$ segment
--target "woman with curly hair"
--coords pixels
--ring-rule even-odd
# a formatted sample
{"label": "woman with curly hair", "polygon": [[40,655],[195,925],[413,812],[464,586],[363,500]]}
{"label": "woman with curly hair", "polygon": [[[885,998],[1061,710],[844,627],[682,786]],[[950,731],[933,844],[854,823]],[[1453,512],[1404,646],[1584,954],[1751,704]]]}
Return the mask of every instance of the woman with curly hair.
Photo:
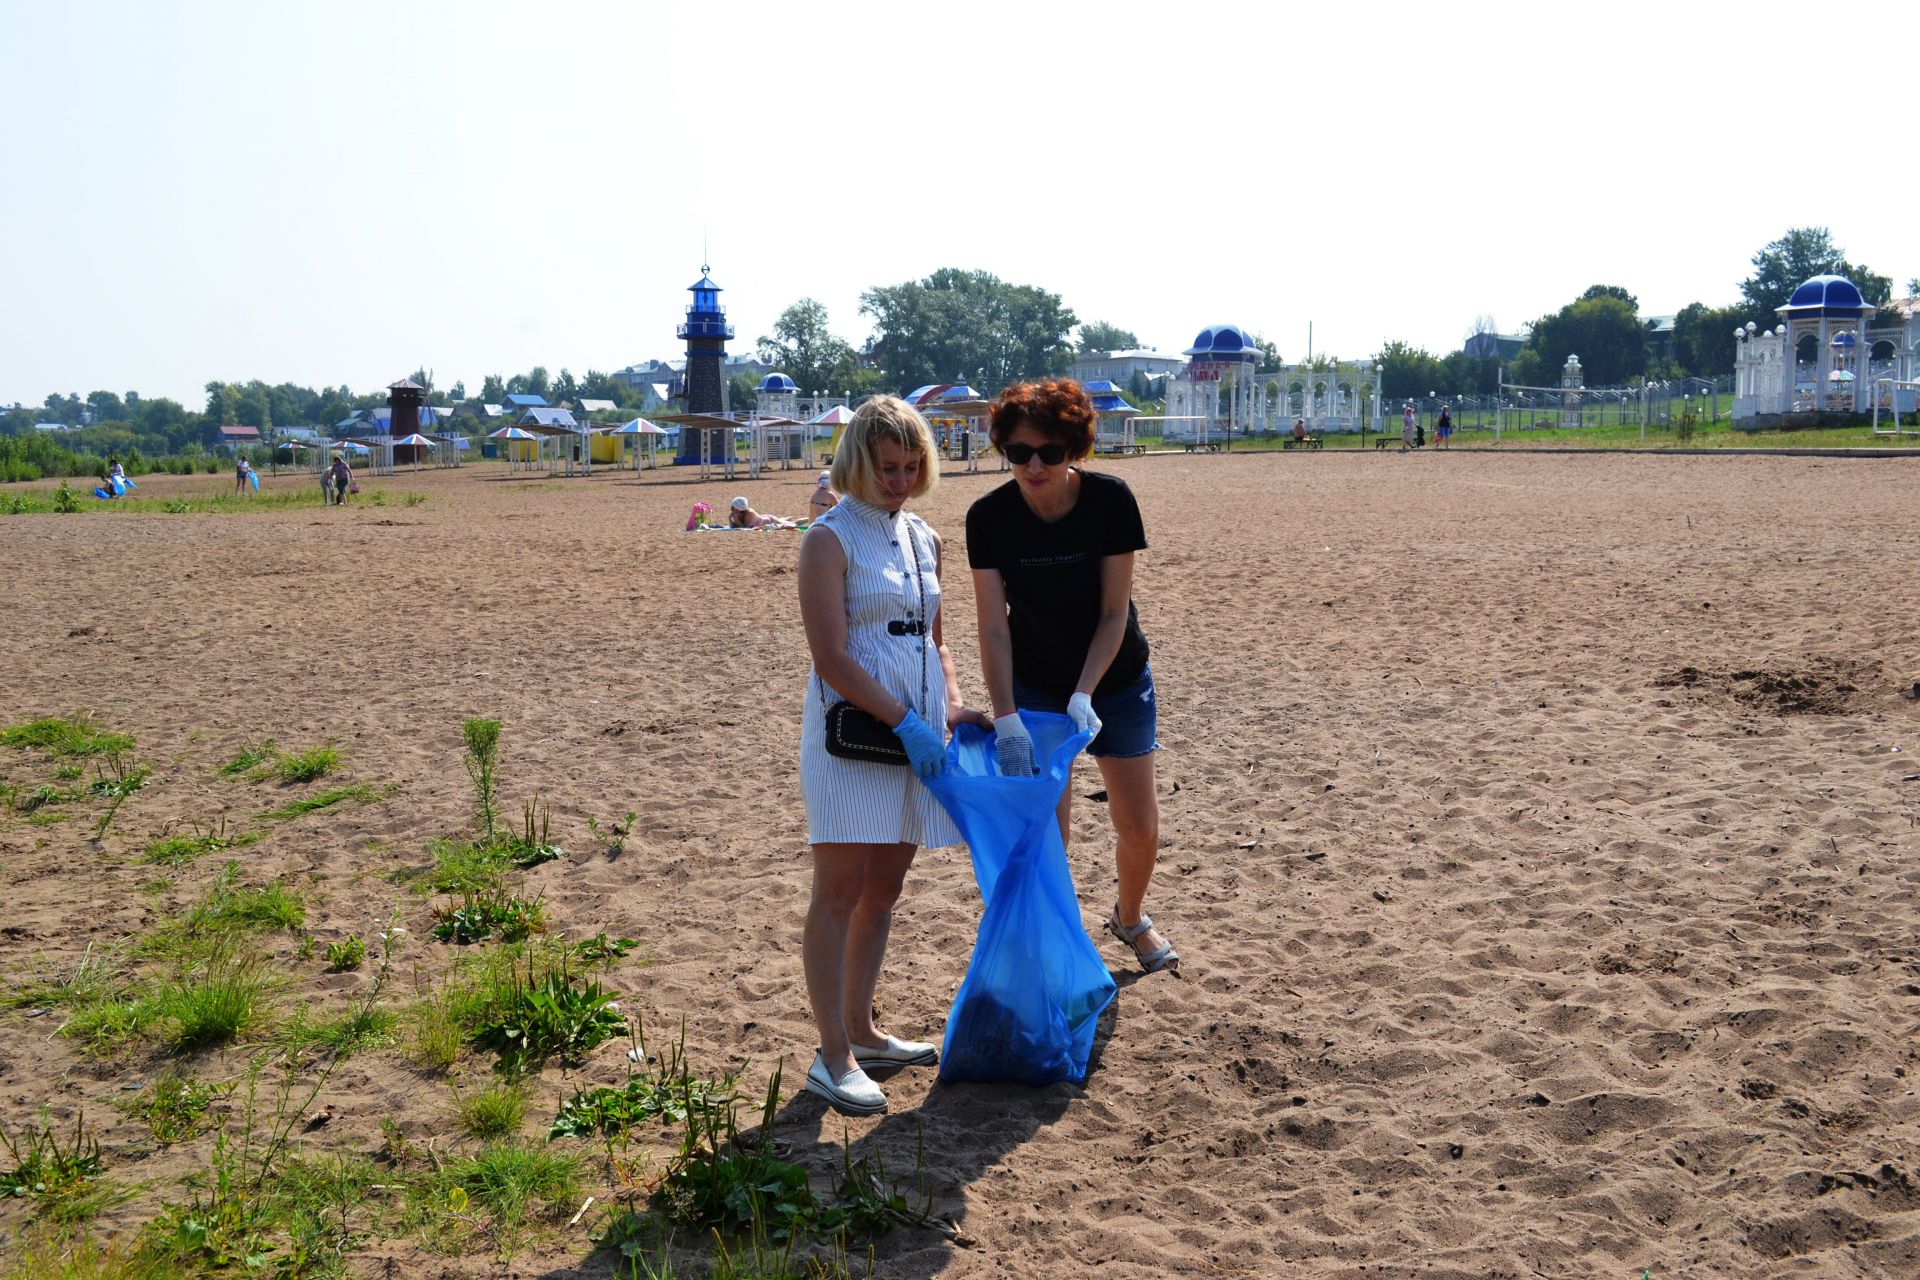
{"label": "woman with curly hair", "polygon": [[[1095,434],[1095,409],[1081,385],[1066,378],[1010,386],[995,400],[989,436],[1012,466],[1014,479],[974,503],[967,517],[968,555],[975,585],[983,669],[995,717],[996,749],[1002,774],[1036,773],[1032,738],[1020,719],[1020,709],[1065,713],[1094,735],[1088,748],[1106,784],[1109,814],[1116,833],[1117,896],[1105,927],[1128,946],[1147,973],[1178,966],[1178,954],[1143,909],[1156,861],[1159,831],[1155,789],[1156,701],[1146,642],[1131,597],[1135,553],[1147,546],[1140,509],[1125,482],[1075,465],[1090,456]],[[1069,836],[1070,787],[1057,810],[1063,841]]]}

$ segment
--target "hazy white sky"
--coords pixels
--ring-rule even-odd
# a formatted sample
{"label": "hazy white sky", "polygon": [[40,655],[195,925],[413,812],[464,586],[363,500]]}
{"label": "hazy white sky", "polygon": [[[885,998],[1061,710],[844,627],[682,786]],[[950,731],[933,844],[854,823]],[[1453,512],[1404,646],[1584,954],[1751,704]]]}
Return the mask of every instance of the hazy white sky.
{"label": "hazy white sky", "polygon": [[[424,364],[443,386],[542,365],[581,372],[678,354],[673,334],[702,261],[702,234],[743,350],[796,298],[818,297],[850,341],[867,335],[859,292],[954,265],[1053,290],[1084,320],[1108,320],[1177,351],[1204,325],[1232,321],[1262,332],[1299,359],[1312,320],[1316,350],[1360,357],[1392,337],[1448,352],[1483,312],[1510,331],[1599,281],[1628,287],[1648,314],[1734,300],[1753,251],[1794,225],[1828,225],[1849,256],[1902,283],[1920,272],[1910,140],[1911,82],[1920,6],[1883,3],[1830,23],[1803,5],[1745,3],[1206,4],[608,2],[0,0],[0,403],[99,388],[172,396],[198,410],[211,378],[376,388]],[[1857,89],[1890,109],[1872,143],[1846,95]],[[1853,166],[1872,156],[1899,167],[1863,178]]]}

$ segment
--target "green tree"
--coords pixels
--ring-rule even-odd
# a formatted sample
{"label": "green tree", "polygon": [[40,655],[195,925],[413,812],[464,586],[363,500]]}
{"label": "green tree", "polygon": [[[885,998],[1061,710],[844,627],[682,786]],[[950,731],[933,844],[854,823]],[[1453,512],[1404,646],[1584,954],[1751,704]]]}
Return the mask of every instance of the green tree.
{"label": "green tree", "polygon": [[901,387],[956,380],[977,381],[978,389],[988,393],[1022,378],[1065,374],[1073,354],[1068,337],[1079,321],[1057,296],[1033,286],[1009,284],[987,272],[942,268],[925,279],[869,289],[861,295],[861,311],[875,318],[874,359],[888,380]]}
{"label": "green tree", "polygon": [[499,374],[490,374],[485,377],[479,398],[483,403],[500,404],[507,393],[505,379]]}
{"label": "green tree", "polygon": [[87,405],[92,421],[96,423],[125,420],[127,416],[125,405],[119,396],[109,391],[97,390],[87,395]]}
{"label": "green tree", "polygon": [[1134,333],[1102,321],[1084,323],[1080,328],[1078,339],[1078,351],[1082,354],[1093,352],[1136,349],[1139,345],[1139,339]]}
{"label": "green tree", "polygon": [[1373,358],[1382,366],[1382,395],[1387,400],[1400,402],[1425,398],[1429,391],[1438,391],[1445,385],[1447,373],[1443,362],[1424,349],[1395,339],[1385,344]]}
{"label": "green tree", "polygon": [[551,397],[556,403],[574,401],[580,396],[577,381],[567,368],[563,367],[551,385]]}
{"label": "green tree", "polygon": [[803,394],[844,389],[857,364],[853,346],[830,332],[826,307],[813,298],[803,298],[787,307],[775,321],[772,333],[761,337],[757,343],[758,357],[794,379]]}
{"label": "green tree", "polygon": [[1765,326],[1774,322],[1777,309],[1787,303],[1794,289],[1805,280],[1821,274],[1837,274],[1852,280],[1868,303],[1883,304],[1891,297],[1892,283],[1890,277],[1879,275],[1862,265],[1849,263],[1826,227],[1792,228],[1781,238],[1768,244],[1753,256],[1754,274],[1741,284],[1747,317]]}
{"label": "green tree", "polygon": [[1589,287],[1581,296],[1579,301],[1586,301],[1606,297],[1615,298],[1623,302],[1637,314],[1639,305],[1636,297],[1624,288],[1619,286],[1595,284]]}
{"label": "green tree", "polygon": [[457,404],[464,402],[467,398],[463,380],[457,380],[448,391],[448,403]]}
{"label": "green tree", "polygon": [[1746,321],[1746,309],[1740,306],[1710,307],[1694,301],[1676,313],[1673,338],[1673,362],[1683,374],[1708,377],[1732,373],[1736,342],[1732,333]]}
{"label": "green tree", "polygon": [[1587,386],[1618,386],[1647,371],[1649,356],[1646,333],[1633,306],[1612,292],[1590,293],[1534,323],[1527,346],[1536,353],[1540,374],[1549,386],[1557,383],[1568,356],[1578,354]]}
{"label": "green tree", "polygon": [[1257,333],[1249,333],[1248,336],[1260,353],[1256,367],[1256,373],[1272,372],[1279,369],[1283,362],[1280,351],[1274,342]]}
{"label": "green tree", "polygon": [[728,380],[728,405],[731,410],[738,411],[756,408],[758,403],[758,381],[751,373],[742,372],[731,375]]}

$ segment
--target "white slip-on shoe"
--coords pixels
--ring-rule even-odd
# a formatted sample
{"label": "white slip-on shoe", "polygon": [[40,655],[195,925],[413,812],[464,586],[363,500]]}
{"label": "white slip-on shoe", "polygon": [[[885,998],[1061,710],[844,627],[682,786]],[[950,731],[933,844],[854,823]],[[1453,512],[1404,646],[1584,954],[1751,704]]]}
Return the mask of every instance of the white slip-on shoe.
{"label": "white slip-on shoe", "polygon": [[880,1046],[869,1046],[856,1043],[850,1044],[856,1061],[862,1068],[881,1066],[913,1066],[932,1065],[938,1062],[937,1047],[930,1043],[902,1040],[888,1035]]}
{"label": "white slip-on shoe", "polygon": [[859,1066],[835,1081],[818,1054],[807,1072],[806,1090],[824,1098],[834,1109],[844,1114],[859,1116],[878,1114],[887,1110],[887,1101],[883,1092]]}

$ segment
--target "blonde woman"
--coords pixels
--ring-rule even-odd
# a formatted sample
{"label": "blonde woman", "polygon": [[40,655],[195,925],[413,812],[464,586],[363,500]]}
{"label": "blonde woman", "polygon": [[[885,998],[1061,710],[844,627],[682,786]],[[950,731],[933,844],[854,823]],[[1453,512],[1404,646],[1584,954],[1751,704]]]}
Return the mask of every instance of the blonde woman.
{"label": "blonde woman", "polygon": [[[807,682],[799,768],[813,859],[812,894],[803,937],[803,963],[820,1045],[804,1086],[844,1114],[884,1112],[887,1100],[866,1069],[928,1065],[938,1060],[934,1044],[896,1038],[873,1025],[873,1000],[895,903],[918,847],[958,844],[959,833],[920,780],[941,770],[948,726],[963,720],[990,726],[990,718],[962,705],[941,622],[941,540],[921,518],[903,510],[908,500],[927,494],[937,482],[938,456],[927,423],[909,404],[891,396],[869,400],[856,412],[835,455],[830,479],[843,499],[815,521],[801,542],[797,587],[813,667]],[[842,756],[846,735],[830,745],[830,725],[862,722],[900,762]]]}

